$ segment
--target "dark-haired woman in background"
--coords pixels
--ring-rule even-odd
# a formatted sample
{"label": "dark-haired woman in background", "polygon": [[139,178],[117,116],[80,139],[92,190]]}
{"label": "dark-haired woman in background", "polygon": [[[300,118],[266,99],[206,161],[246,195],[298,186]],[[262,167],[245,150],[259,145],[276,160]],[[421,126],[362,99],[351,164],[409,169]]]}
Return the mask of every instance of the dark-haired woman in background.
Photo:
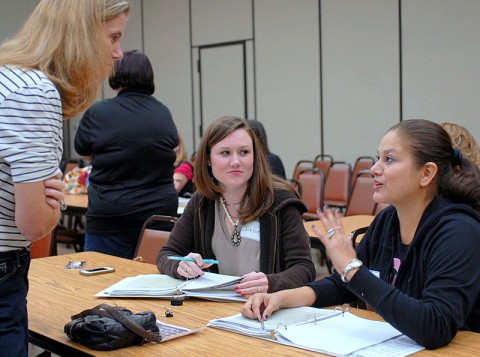
{"label": "dark-haired woman in background", "polygon": [[[124,52],[123,59],[115,63],[115,74],[109,78],[110,86],[119,93],[115,98],[104,100],[95,104],[86,111],[80,123],[75,139],[75,149],[81,156],[92,160],[92,170],[89,180],[88,194],[89,198],[85,244],[85,251],[94,251],[126,258],[132,259],[142,225],[149,216],[155,214],[176,216],[178,206],[178,196],[173,183],[173,172],[176,155],[173,149],[179,144],[177,130],[168,108],[152,96],[155,90],[153,69],[147,56],[136,50]],[[160,227],[167,230],[172,227]]]}
{"label": "dark-haired woman in background", "polygon": [[253,120],[249,119],[247,121],[250,127],[252,128],[260,142],[265,152],[267,160],[271,169],[272,173],[286,179],[285,169],[284,168],[283,163],[280,157],[274,153],[270,152],[268,144],[266,132],[264,127],[262,123],[257,120]]}

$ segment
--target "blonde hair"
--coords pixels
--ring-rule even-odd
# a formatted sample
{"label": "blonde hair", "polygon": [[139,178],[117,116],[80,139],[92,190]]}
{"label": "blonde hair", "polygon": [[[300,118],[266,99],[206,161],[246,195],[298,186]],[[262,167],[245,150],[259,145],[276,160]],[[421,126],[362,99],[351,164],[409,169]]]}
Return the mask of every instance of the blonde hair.
{"label": "blonde hair", "polygon": [[176,160],[174,164],[175,167],[181,164],[182,162],[187,161],[187,154],[185,148],[183,139],[181,135],[179,134],[178,133],[179,142],[178,146],[178,150],[176,150]]}
{"label": "blonde hair", "polygon": [[60,94],[62,102],[63,118],[73,117],[91,105],[98,95],[100,88],[101,80],[108,75],[100,64],[111,58],[110,47],[105,38],[103,23],[118,17],[123,13],[128,15],[131,7],[130,0],[41,0],[20,31],[12,38],[0,46],[0,65],[7,65],[18,66],[23,68],[40,70],[53,82]]}
{"label": "blonde hair", "polygon": [[480,148],[477,144],[475,139],[471,133],[464,127],[460,125],[452,123],[445,122],[440,124],[443,128],[449,135],[451,139],[453,147],[457,147],[462,153],[466,157],[470,159],[476,166],[480,166]]}

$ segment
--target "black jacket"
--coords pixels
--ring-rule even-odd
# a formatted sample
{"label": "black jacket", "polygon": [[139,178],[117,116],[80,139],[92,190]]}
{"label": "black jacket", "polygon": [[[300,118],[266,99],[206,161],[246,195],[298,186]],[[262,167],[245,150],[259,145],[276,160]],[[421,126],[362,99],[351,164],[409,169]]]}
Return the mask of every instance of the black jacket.
{"label": "black jacket", "polygon": [[[480,332],[480,215],[467,205],[453,203],[437,196],[425,210],[396,278],[395,286],[392,286],[394,249],[399,239],[399,223],[395,207],[387,207],[376,217],[357,249],[358,258],[366,264],[359,269],[348,284],[342,283],[338,274],[318,282],[310,284],[318,296],[314,306],[326,306],[339,304],[352,301],[356,296],[363,300],[388,322],[404,334],[427,348],[436,348],[449,343],[455,335],[458,329],[463,329]],[[379,279],[369,271],[375,271],[381,273]]]}

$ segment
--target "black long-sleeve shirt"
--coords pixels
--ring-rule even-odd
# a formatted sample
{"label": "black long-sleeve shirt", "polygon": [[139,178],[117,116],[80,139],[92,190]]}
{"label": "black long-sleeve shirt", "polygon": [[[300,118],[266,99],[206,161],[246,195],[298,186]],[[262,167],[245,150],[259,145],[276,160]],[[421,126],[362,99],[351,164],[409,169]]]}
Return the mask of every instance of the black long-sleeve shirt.
{"label": "black long-sleeve shirt", "polygon": [[[437,197],[430,204],[425,211],[417,228],[414,238],[407,251],[393,285],[393,260],[400,237],[398,216],[395,208],[391,206],[382,211],[372,223],[366,234],[357,248],[357,257],[365,263],[356,273],[348,284],[342,283],[338,274],[309,285],[315,290],[317,298],[313,306],[322,307],[350,302],[357,297],[363,300],[388,322],[404,334],[427,348],[433,349],[449,343],[456,334],[458,329],[465,329],[480,333],[480,266],[478,262],[480,255],[480,215],[467,205],[453,203],[447,200]],[[379,272],[379,279],[372,272]]]}
{"label": "black long-sleeve shirt", "polygon": [[179,143],[177,130],[168,108],[148,93],[141,90],[127,88],[120,91],[116,97],[98,102],[86,111],[80,123],[75,139],[75,150],[82,156],[93,156],[91,173],[88,186],[89,203],[87,213],[87,232],[97,234],[139,230],[146,218],[153,214],[176,216],[178,204],[178,197],[173,184],[173,172],[176,155],[173,150]]}

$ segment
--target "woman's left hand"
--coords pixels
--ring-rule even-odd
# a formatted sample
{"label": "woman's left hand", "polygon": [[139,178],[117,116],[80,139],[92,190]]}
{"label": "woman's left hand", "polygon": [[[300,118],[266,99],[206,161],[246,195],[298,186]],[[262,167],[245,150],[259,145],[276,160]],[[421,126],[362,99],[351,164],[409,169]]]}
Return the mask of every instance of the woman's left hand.
{"label": "woman's left hand", "polygon": [[267,277],[264,273],[260,272],[252,272],[243,276],[243,277],[239,284],[235,286],[235,290],[237,294],[241,295],[243,297],[247,298],[251,296],[256,293],[264,293],[268,292],[268,281]]}
{"label": "woman's left hand", "polygon": [[65,184],[60,173],[51,178],[44,181],[45,187],[45,191],[46,201],[48,205],[55,209],[61,208],[64,203],[64,197]]}
{"label": "woman's left hand", "polygon": [[335,269],[340,275],[343,270],[352,259],[356,258],[356,253],[353,247],[351,239],[353,235],[344,233],[344,230],[341,219],[343,215],[338,211],[332,210],[326,206],[322,211],[318,209],[317,213],[324,227],[326,233],[322,233],[315,225],[312,225],[312,229],[324,245]]}

